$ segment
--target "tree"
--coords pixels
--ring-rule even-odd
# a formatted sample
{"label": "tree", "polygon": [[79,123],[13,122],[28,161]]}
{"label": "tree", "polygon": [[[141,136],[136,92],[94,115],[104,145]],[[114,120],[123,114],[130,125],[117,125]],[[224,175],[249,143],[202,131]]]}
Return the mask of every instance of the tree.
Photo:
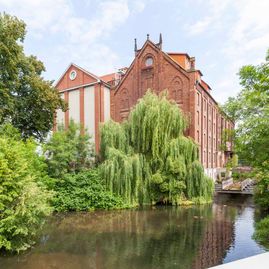
{"label": "tree", "polygon": [[24,22],[5,13],[0,15],[0,125],[8,121],[21,132],[22,137],[26,138],[33,136],[39,139],[43,139],[52,128],[54,115],[56,109],[65,109],[64,101],[60,97],[58,92],[52,85],[52,81],[47,81],[43,79],[41,75],[45,70],[44,64],[34,56],[25,56],[23,49],[23,43],[26,32],[26,26]]}
{"label": "tree", "polygon": [[46,171],[46,167],[42,159],[36,154],[36,145],[32,140],[23,141],[18,138],[18,131],[10,126],[0,129],[0,250],[14,251],[18,252],[27,249],[34,243],[37,232],[45,221],[45,217],[49,215],[51,211],[49,204],[52,194],[45,187],[43,183],[46,179],[47,175]]}
{"label": "tree", "polygon": [[92,167],[94,160],[94,150],[93,143],[91,143],[90,138],[85,131],[84,135],[80,131],[80,126],[71,121],[67,130],[63,126],[59,126],[58,131],[52,134],[52,137],[43,146],[43,150],[46,156],[46,162],[48,166],[48,171],[50,176],[56,179],[59,178],[63,178],[64,175],[68,173],[76,173],[86,169]]}
{"label": "tree", "polygon": [[[256,178],[258,182],[255,191],[255,203],[268,210],[269,206],[269,127],[269,49],[267,52],[266,61],[256,66],[248,65],[241,68],[239,73],[241,86],[243,87],[239,94],[234,98],[229,98],[224,107],[225,112],[231,117],[237,121],[236,134],[235,140],[236,148],[240,158],[244,160],[255,168]],[[269,216],[268,216],[256,224],[256,230],[254,235],[255,239],[262,243],[268,242],[269,234]]]}
{"label": "tree", "polygon": [[241,68],[239,74],[241,87],[243,87],[239,94],[234,98],[229,98],[223,108],[226,113],[237,122],[236,131],[236,137],[235,142],[236,146],[236,150],[239,154],[241,159],[247,160],[249,164],[260,167],[264,162],[269,159],[269,111],[269,49],[267,53],[266,61],[257,66],[249,65]]}
{"label": "tree", "polygon": [[187,123],[183,114],[175,102],[167,100],[166,95],[158,96],[148,91],[146,94],[134,108],[131,112],[128,120],[121,124],[110,121],[103,126],[101,130],[101,157],[104,162],[100,167],[101,174],[105,181],[108,190],[117,195],[122,196],[125,202],[129,204],[141,204],[161,202],[166,203],[179,204],[188,199],[196,202],[207,201],[211,200],[213,181],[205,176],[203,168],[198,159],[198,148],[192,139],[184,136],[184,131],[187,127]]}

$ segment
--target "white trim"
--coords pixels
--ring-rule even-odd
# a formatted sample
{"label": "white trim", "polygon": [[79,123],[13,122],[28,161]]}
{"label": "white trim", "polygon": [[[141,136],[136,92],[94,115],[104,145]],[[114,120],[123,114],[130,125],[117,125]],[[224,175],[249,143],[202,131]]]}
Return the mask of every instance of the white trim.
{"label": "white trim", "polygon": [[[72,69],[74,70],[72,70],[69,72],[69,76],[70,80],[75,80],[76,76],[77,78],[77,74],[76,70]],[[74,74],[74,77],[72,77],[72,74]]]}
{"label": "white trim", "polygon": [[94,82],[86,84],[79,85],[74,87],[61,90],[59,90],[59,93],[63,93],[64,92],[73,90],[83,87],[91,86],[97,84],[101,82],[99,81],[95,82]]}

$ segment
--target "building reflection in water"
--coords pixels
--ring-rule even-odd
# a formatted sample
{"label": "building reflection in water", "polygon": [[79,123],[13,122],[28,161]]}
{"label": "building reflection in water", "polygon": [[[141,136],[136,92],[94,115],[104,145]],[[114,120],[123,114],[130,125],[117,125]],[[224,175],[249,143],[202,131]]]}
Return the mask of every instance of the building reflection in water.
{"label": "building reflection in water", "polygon": [[218,265],[222,263],[225,257],[227,252],[234,243],[235,236],[234,232],[235,230],[234,223],[235,215],[227,209],[226,205],[220,205],[214,204],[212,208],[214,218],[208,222],[205,228],[203,239],[202,241],[195,260],[192,266],[192,269],[200,269],[207,268]]}

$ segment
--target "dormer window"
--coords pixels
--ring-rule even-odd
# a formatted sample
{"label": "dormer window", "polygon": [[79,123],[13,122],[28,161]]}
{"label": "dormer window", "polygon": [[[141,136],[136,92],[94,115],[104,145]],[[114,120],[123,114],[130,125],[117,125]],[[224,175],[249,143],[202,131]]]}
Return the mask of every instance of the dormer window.
{"label": "dormer window", "polygon": [[153,64],[153,58],[151,57],[147,57],[145,62],[145,66],[148,67],[152,66]]}

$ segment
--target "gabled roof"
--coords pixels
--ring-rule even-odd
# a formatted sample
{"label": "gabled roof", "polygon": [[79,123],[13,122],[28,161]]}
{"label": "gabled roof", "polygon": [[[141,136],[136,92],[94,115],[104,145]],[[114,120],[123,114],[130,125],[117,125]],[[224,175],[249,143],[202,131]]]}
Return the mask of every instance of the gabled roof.
{"label": "gabled roof", "polygon": [[55,87],[57,87],[60,82],[63,78],[66,73],[71,66],[73,66],[85,73],[98,81],[97,82],[101,81],[99,80],[101,79],[97,76],[93,74],[79,66],[73,63],[70,63],[69,66],[68,66],[60,77],[55,84]]}
{"label": "gabled roof", "polygon": [[140,57],[140,56],[146,47],[147,45],[151,46],[154,50],[159,51],[162,53],[163,53],[163,55],[173,66],[181,71],[183,71],[183,76],[184,74],[187,78],[188,77],[186,73],[187,73],[187,70],[186,70],[181,66],[171,57],[166,53],[163,51],[155,44],[150,40],[148,38],[144,44],[141,49],[137,50],[137,54],[133,60],[126,73],[123,78],[119,83],[116,88],[115,91],[116,92],[128,76],[128,75],[132,69],[133,66],[135,61],[136,57]]}

